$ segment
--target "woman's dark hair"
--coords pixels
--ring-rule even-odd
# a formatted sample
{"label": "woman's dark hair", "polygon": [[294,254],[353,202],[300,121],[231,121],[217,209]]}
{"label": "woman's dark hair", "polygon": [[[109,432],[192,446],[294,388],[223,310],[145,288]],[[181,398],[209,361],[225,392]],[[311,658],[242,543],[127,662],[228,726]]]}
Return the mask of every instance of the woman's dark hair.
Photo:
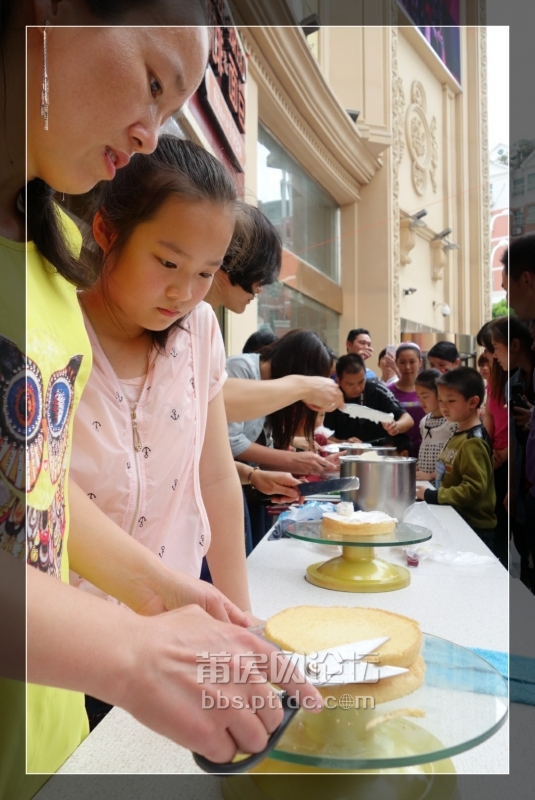
{"label": "woman's dark hair", "polygon": [[251,335],[246,341],[242,350],[242,353],[257,353],[264,347],[272,343],[278,339],[276,335],[269,326],[265,325]]}
{"label": "woman's dark hair", "polygon": [[481,354],[478,358],[477,361],[477,365],[480,367],[486,365],[490,367],[490,362],[488,358],[485,354]]}
{"label": "woman's dark hair", "polygon": [[505,273],[509,275],[515,281],[519,280],[523,272],[535,272],[535,233],[530,233],[513,240],[503,254],[501,260]]}
{"label": "woman's dark hair", "polygon": [[518,340],[523,349],[532,353],[531,349],[533,341],[528,325],[521,321],[515,316],[503,316],[494,319],[490,324],[491,339],[503,344],[509,346],[509,342],[515,339]]}
{"label": "woman's dark hair", "polygon": [[421,352],[420,348],[417,344],[410,342],[403,342],[397,347],[395,359],[397,361],[401,353],[405,350],[412,350],[417,353],[418,357],[421,358]]}
{"label": "woman's dark hair", "polygon": [[490,332],[490,326],[492,325],[492,321],[484,323],[484,324],[477,333],[476,338],[477,344],[481,347],[485,348],[488,352],[493,353],[494,351],[492,344],[492,338]]}
{"label": "woman's dark hair", "polygon": [[[481,340],[486,349],[494,353],[494,348],[492,344],[492,339],[494,339],[508,345],[509,341],[508,331],[507,331],[509,320],[514,318],[502,317],[493,320],[485,324],[479,333],[482,333]],[[489,389],[490,393],[498,402],[503,404],[505,400],[505,388],[508,378],[508,374],[495,357],[489,362],[490,366]],[[519,325],[526,329],[529,341],[531,338],[529,335],[529,329],[518,320],[516,320]],[[490,342],[490,347],[486,345]]]}
{"label": "woman's dark hair", "polygon": [[[330,377],[331,363],[330,351],[314,331],[295,329],[290,331],[278,340],[260,350],[260,362],[270,362],[271,378],[275,379],[294,374],[312,376]],[[316,422],[317,413],[307,407],[303,402],[299,401],[269,415],[275,448],[287,449],[300,427],[303,426],[305,438],[312,444]]]}
{"label": "woman's dark hair", "polygon": [[[224,165],[214,156],[195,143],[170,136],[162,136],[155,151],[149,155],[135,155],[129,164],[120,170],[112,181],[104,183],[95,198],[91,218],[99,210],[104,222],[114,237],[113,242],[106,254],[94,242],[91,225],[88,230],[84,258],[89,265],[91,275],[95,277],[101,274],[106,266],[106,277],[137,226],[153,218],[163,204],[171,197],[197,202],[207,201],[220,206],[233,206],[238,202],[236,189],[232,179]],[[165,330],[152,333],[155,346],[164,349],[168,334],[183,320],[179,320]]]}
{"label": "woman's dark hair", "polygon": [[415,385],[418,385],[428,389],[429,390],[437,393],[437,387],[436,383],[438,379],[442,374],[439,370],[431,368],[422,371],[417,377],[415,381]]}
{"label": "woman's dark hair", "polygon": [[454,343],[447,341],[438,341],[428,352],[427,357],[439,358],[440,359],[454,364],[459,358],[459,352]]}
{"label": "woman's dark hair", "polygon": [[243,204],[238,211],[235,230],[228,250],[223,261],[222,270],[227,273],[230,281],[233,285],[238,285],[246,291],[252,293],[254,284],[262,286],[271,284],[277,280],[281,269],[282,247],[280,237],[272,224],[265,214],[257,208],[248,204]]}

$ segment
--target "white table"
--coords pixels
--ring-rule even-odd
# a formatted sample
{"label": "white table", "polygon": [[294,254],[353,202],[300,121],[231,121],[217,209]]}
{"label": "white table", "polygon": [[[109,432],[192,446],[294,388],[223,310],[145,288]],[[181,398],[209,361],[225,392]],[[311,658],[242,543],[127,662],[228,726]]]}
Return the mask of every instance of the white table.
{"label": "white table", "polygon": [[[265,538],[248,558],[250,588],[254,612],[264,619],[289,606],[308,604],[317,605],[357,605],[383,608],[419,619],[422,630],[452,641],[463,646],[508,651],[509,576],[496,559],[488,565],[460,568],[425,560],[411,571],[412,580],[409,586],[401,590],[376,594],[358,594],[330,591],[313,586],[304,579],[305,570],[309,563],[333,556],[333,548],[289,539],[270,541]],[[152,732],[119,708],[114,708],[60,769],[59,773],[200,773],[189,751]],[[496,774],[508,772],[508,729],[506,723],[495,736],[478,747],[452,758],[458,774]],[[456,549],[489,555],[489,550],[451,507],[432,506],[433,515],[446,527]],[[202,797],[220,799],[218,783],[206,776]],[[46,787],[38,795],[39,800],[47,800]],[[389,560],[399,558],[393,550],[388,553]]]}

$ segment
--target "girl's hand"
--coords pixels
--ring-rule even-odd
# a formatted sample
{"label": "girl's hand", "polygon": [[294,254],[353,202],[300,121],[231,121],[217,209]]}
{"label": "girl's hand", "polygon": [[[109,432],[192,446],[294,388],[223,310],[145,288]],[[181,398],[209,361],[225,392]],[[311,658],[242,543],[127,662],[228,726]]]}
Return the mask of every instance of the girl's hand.
{"label": "girl's hand", "polygon": [[304,389],[302,397],[302,402],[310,408],[318,412],[331,412],[344,405],[344,397],[339,387],[331,378],[308,376],[300,376],[303,383]]}
{"label": "girl's hand", "polygon": [[251,474],[250,481],[254,488],[266,495],[273,495],[272,500],[273,503],[281,503],[297,501],[299,497],[299,493],[293,488],[301,482],[289,473],[272,471],[254,470]]}
{"label": "girl's hand", "polygon": [[425,488],[426,487],[419,486],[417,487],[416,488],[416,499],[422,501],[424,500]]}
{"label": "girl's hand", "polygon": [[494,470],[498,468],[508,461],[508,448],[505,448],[501,450],[493,450],[493,462]]}
{"label": "girl's hand", "polygon": [[382,425],[385,430],[392,436],[396,436],[400,433],[398,424],[395,420],[389,423],[387,423],[383,422]]}
{"label": "girl's hand", "polygon": [[417,470],[416,475],[416,480],[419,481],[433,481],[435,478],[435,473],[426,473],[419,470]]}
{"label": "girl's hand", "polygon": [[154,588],[152,597],[134,610],[141,615],[151,616],[186,606],[193,605],[199,606],[213,618],[225,622],[229,622],[242,627],[248,627],[253,624],[247,612],[242,611],[213,585],[190,576],[168,568],[161,564],[158,584]]}

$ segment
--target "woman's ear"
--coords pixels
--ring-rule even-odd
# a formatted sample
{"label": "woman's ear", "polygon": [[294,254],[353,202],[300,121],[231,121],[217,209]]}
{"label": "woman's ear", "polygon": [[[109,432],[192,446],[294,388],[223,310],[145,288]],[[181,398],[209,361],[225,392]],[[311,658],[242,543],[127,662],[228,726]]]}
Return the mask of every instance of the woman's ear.
{"label": "woman's ear", "polygon": [[78,0],[32,0],[33,9],[36,23],[43,26],[47,20],[51,26],[80,25],[95,25],[98,21],[95,16],[90,13],[85,3]]}
{"label": "woman's ear", "polygon": [[94,217],[92,226],[93,236],[95,240],[104,253],[106,253],[111,245],[113,240],[111,233],[99,209],[96,213]]}

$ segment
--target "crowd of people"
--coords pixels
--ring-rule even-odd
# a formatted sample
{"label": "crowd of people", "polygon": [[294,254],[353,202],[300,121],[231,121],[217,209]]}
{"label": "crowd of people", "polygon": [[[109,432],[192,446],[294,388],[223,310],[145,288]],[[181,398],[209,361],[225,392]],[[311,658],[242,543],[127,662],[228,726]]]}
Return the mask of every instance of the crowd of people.
{"label": "crowd of people", "polygon": [[[535,430],[533,426],[533,355],[526,321],[535,318],[533,238],[512,246],[503,274],[517,318],[509,333],[506,319],[493,320],[479,332],[488,376],[463,365],[453,344],[440,341],[424,358],[412,341],[387,346],[379,355],[380,378],[366,364],[374,353],[369,330],[353,329],[339,359],[314,331],[295,329],[280,338],[263,329],[249,339],[242,354],[226,358],[213,306],[241,313],[259,291],[279,277],[282,243],[267,217],[238,198],[234,182],[223,164],[196,143],[158,134],[161,125],[199,85],[208,60],[209,28],[136,27],[122,2],[86,3],[95,22],[122,21],[124,26],[73,28],[69,17],[52,26],[13,3],[5,48],[28,27],[28,124],[26,192],[24,155],[14,146],[8,183],[13,189],[0,244],[13,282],[21,281],[27,263],[27,335],[8,314],[1,334],[2,408],[9,409],[9,425],[2,431],[0,565],[26,562],[28,610],[27,766],[30,774],[56,771],[110,707],[118,704],[152,729],[217,762],[229,761],[237,751],[259,752],[282,719],[282,708],[267,701],[270,683],[254,681],[255,672],[275,681],[314,712],[323,706],[317,689],[280,669],[278,650],[245,630],[257,622],[249,595],[245,557],[266,530],[265,500],[296,501],[298,482],[335,471],[341,454],[323,454],[314,433],[321,424],[335,442],[390,443],[399,455],[418,457],[418,476],[433,483],[418,498],[453,505],[503,562],[507,563],[508,413],[513,414],[513,534],[526,582],[532,577],[535,506]],[[199,715],[201,691],[215,694],[217,685],[198,684],[197,654],[227,652],[235,668],[226,691],[244,697],[244,707],[213,708]],[[81,195],[101,181],[84,227],[85,238],[55,200],[53,190]],[[339,409],[348,401],[393,414],[392,422],[378,424],[345,416]],[[24,625],[2,671],[9,679],[24,679]],[[43,61],[53,63],[54,93],[42,93]],[[256,714],[246,702],[253,692],[267,700]],[[5,598],[5,614],[21,615],[12,595]],[[0,770],[6,782],[19,765],[13,760]],[[24,371],[25,402],[21,405],[17,377]],[[32,786],[14,788],[12,796],[32,796]],[[203,561],[212,582],[199,580]],[[158,68],[147,70],[147,51]],[[252,654],[266,656],[259,668]],[[23,404],[28,416],[16,417]]]}

